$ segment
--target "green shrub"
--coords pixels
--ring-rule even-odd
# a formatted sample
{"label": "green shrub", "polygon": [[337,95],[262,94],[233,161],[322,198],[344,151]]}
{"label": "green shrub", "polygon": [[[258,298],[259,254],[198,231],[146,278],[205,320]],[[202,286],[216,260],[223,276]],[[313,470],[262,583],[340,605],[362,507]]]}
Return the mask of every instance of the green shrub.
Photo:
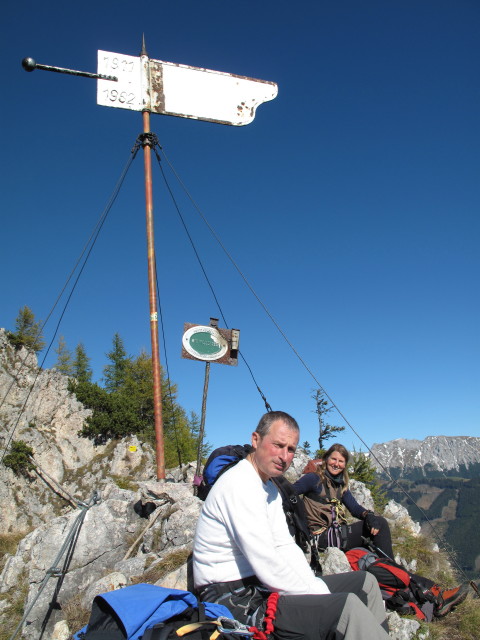
{"label": "green shrub", "polygon": [[9,454],[5,455],[3,462],[5,466],[11,469],[17,476],[20,475],[28,476],[28,472],[34,469],[34,465],[32,461],[33,449],[23,441],[19,440],[17,441],[12,441]]}
{"label": "green shrub", "polygon": [[375,510],[382,512],[387,502],[386,494],[382,488],[378,479],[375,468],[370,457],[363,452],[354,451],[349,464],[349,473],[351,478],[356,480],[365,484],[370,491],[374,502]]}

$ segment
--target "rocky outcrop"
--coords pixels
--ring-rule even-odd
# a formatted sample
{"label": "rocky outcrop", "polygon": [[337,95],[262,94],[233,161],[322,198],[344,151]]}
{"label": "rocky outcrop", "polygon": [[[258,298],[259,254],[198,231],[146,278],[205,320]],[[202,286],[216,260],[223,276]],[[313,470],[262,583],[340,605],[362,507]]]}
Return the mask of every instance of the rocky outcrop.
{"label": "rocky outcrop", "polygon": [[[41,630],[49,637],[56,623],[63,619],[62,607],[76,596],[83,594],[82,603],[86,610],[90,608],[93,597],[99,593],[123,586],[144,575],[147,565],[150,573],[172,551],[190,549],[198,516],[202,502],[193,495],[191,485],[162,482],[143,482],[136,492],[120,489],[112,484],[107,485],[98,501],[84,508],[56,518],[28,534],[20,543],[14,556],[9,557],[0,576],[0,593],[5,594],[16,589],[19,582],[27,582],[29,586],[26,608],[31,607],[22,636],[32,640],[39,637]],[[176,584],[187,588],[187,583],[182,584],[182,578],[177,576]]]}
{"label": "rocky outcrop", "polygon": [[[148,481],[139,483],[138,491],[121,489],[109,482],[95,501],[66,515],[58,517],[34,530],[21,541],[15,555],[9,557],[0,576],[0,594],[7,594],[15,590],[20,582],[28,582],[27,608],[31,607],[22,636],[28,640],[39,638],[42,630],[46,638],[64,629],[63,610],[72,600],[80,596],[81,606],[88,610],[94,597],[100,593],[125,586],[135,581],[147,581],[164,586],[191,590],[193,586],[188,564],[182,560],[181,565],[167,575],[160,570],[163,562],[175,552],[184,551],[186,556],[191,549],[196,523],[202,504],[193,494],[191,483],[181,483]],[[329,549],[321,558],[324,574],[338,573],[350,570],[344,554],[337,549]]]}
{"label": "rocky outcrop", "polygon": [[68,377],[55,370],[39,370],[35,354],[23,348],[16,350],[10,345],[4,329],[0,329],[0,447],[3,451],[12,440],[21,440],[32,448],[37,469],[25,477],[16,475],[4,465],[0,465],[0,502],[2,506],[2,517],[0,521],[0,534],[26,532],[69,510],[79,502],[88,499],[94,489],[99,489],[105,484],[106,475],[144,480],[154,477],[153,456],[152,450],[133,437],[112,445],[96,446],[90,440],[79,435],[85,420],[92,413],[82,405],[68,389]]}
{"label": "rocky outcrop", "polygon": [[0,328],[0,417],[1,421],[0,446],[3,450],[11,440],[22,440],[34,450],[35,459],[44,472],[42,481],[32,473],[30,477],[19,477],[3,465],[0,469],[0,500],[3,507],[0,525],[0,533],[27,531],[59,513],[68,503],[64,500],[52,501],[51,489],[47,484],[50,478],[55,482],[68,484],[68,474],[89,464],[100,451],[88,440],[77,435],[90,411],[84,408],[68,390],[68,378],[54,370],[39,370],[35,354],[23,348],[15,350],[9,343],[4,330]]}

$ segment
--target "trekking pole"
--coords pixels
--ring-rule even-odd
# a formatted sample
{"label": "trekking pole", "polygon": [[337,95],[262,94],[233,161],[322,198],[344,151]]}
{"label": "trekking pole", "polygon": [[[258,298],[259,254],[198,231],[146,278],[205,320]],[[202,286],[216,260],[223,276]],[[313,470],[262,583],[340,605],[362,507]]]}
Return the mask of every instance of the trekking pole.
{"label": "trekking pole", "polygon": [[395,560],[389,556],[389,555],[376,545],[373,542],[370,538],[367,538],[362,536],[362,542],[364,542],[368,547],[372,548],[376,551],[383,555],[385,557],[393,562],[395,562]]}

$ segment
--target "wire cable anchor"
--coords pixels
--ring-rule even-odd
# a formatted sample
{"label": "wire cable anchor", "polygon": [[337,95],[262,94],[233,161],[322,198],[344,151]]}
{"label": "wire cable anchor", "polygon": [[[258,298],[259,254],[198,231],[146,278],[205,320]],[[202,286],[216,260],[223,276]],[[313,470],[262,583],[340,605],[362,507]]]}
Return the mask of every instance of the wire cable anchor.
{"label": "wire cable anchor", "polygon": [[151,132],[146,132],[148,133],[143,133],[138,136],[140,143],[143,148],[147,146],[153,149],[157,146],[161,146],[159,144],[158,138],[156,134]]}

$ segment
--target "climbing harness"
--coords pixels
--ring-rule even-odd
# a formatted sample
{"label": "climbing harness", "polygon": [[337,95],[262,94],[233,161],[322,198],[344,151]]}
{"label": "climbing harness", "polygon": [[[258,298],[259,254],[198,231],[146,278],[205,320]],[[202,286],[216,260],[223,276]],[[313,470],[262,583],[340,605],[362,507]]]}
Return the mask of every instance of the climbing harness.
{"label": "climbing harness", "polygon": [[337,547],[342,549],[344,541],[342,535],[342,523],[338,520],[342,519],[345,523],[345,512],[341,501],[335,498],[330,500],[329,501],[331,512],[331,516],[332,520],[330,525],[327,530],[327,543],[329,547]]}
{"label": "climbing harness", "polygon": [[215,624],[217,627],[216,631],[210,636],[210,640],[213,640],[221,634],[244,636],[250,637],[254,640],[268,640],[274,629],[274,622],[278,605],[279,593],[273,591],[269,596],[266,602],[266,608],[263,623],[263,631],[255,626],[249,626],[240,622],[235,619],[224,617],[220,617],[216,620],[211,620],[189,624],[177,629],[176,634],[182,636],[203,626],[209,624]]}

